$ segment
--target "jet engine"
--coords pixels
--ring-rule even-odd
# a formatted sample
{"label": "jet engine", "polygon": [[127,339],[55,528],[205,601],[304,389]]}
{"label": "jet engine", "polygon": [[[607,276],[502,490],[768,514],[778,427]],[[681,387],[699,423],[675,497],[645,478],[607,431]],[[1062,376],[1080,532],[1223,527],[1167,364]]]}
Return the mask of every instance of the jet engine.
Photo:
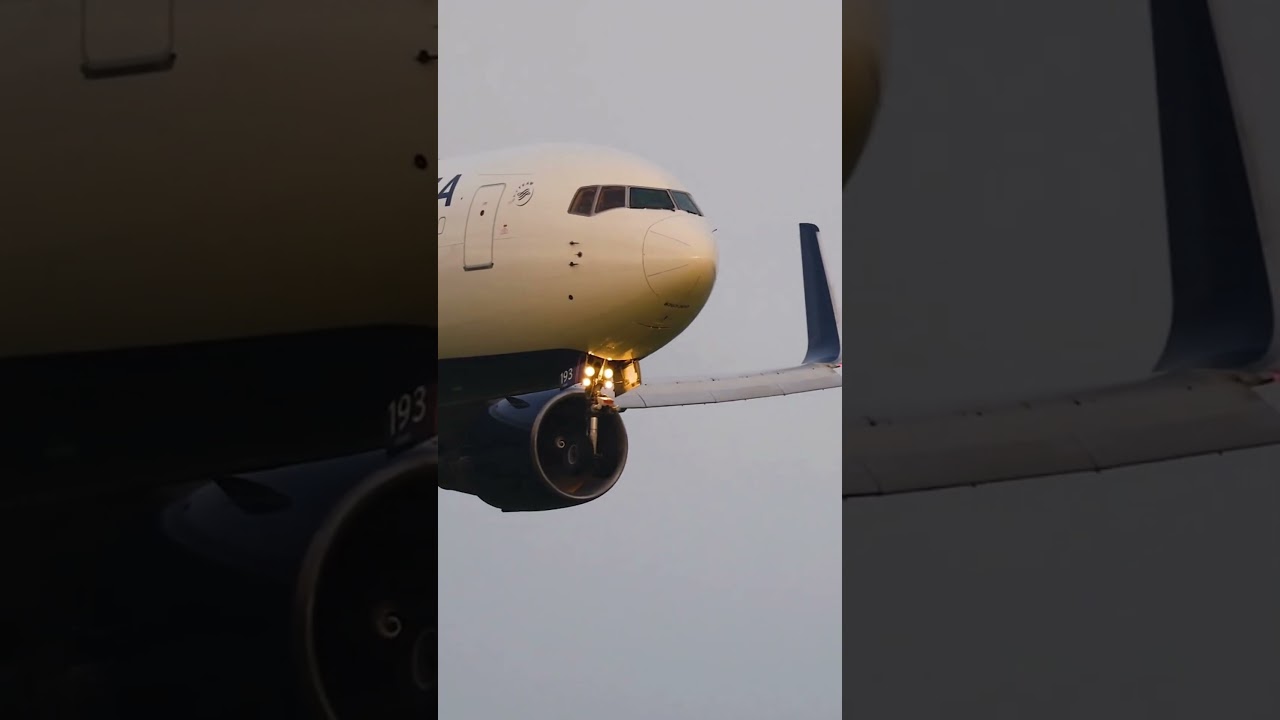
{"label": "jet engine", "polygon": [[[110,696],[93,700],[98,707],[110,706],[127,715],[211,717],[294,717],[301,706],[321,720],[424,718],[436,707],[436,513],[433,483],[438,469],[433,442],[392,457],[376,452],[221,479],[196,486],[140,522],[102,570],[101,617],[88,619],[95,630],[79,640],[100,686],[111,688]],[[172,688],[172,697],[165,697],[157,688]],[[260,688],[247,698],[242,688]]]}
{"label": "jet engine", "polygon": [[454,410],[449,418],[440,421],[440,487],[472,494],[505,512],[550,510],[575,506],[597,499],[614,487],[625,466],[628,449],[627,434],[619,413],[608,409],[593,412],[591,398],[581,387],[564,390],[552,390],[504,399],[468,410]]}
{"label": "jet engine", "polygon": [[436,708],[436,510],[433,495],[437,469],[434,452],[410,457],[373,472],[339,500],[310,539],[293,586],[292,620],[294,657],[300,668],[304,698],[327,719],[425,717]]}

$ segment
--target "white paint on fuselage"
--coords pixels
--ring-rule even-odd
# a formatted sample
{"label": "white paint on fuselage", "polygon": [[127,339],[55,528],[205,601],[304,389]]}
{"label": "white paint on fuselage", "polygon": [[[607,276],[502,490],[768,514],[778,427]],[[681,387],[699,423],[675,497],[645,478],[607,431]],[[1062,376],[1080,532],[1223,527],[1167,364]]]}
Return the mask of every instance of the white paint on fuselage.
{"label": "white paint on fuselage", "polygon": [[[438,199],[439,348],[442,359],[567,349],[616,360],[641,359],[669,343],[692,322],[708,300],[714,283],[717,254],[711,228],[704,217],[682,211],[618,208],[587,217],[568,212],[577,189],[595,185],[620,185],[688,191],[678,180],[654,165],[632,155],[598,147],[571,145],[540,145],[442,162],[439,183],[441,189],[460,175],[450,197]],[[493,221],[492,244],[486,248],[488,221]]]}
{"label": "white paint on fuselage", "polygon": [[[436,64],[417,61],[419,51],[436,49],[434,0],[397,0],[368,4],[336,0],[222,0],[210,3],[179,3],[175,20],[177,63],[170,72],[90,81],[80,74],[80,0],[0,1],[0,177],[6,180],[0,212],[0,358],[164,345],[384,325],[432,327],[437,318],[437,295],[423,276],[430,267],[428,197],[436,143]],[[166,5],[160,2],[93,0],[87,40],[99,59],[150,53],[165,47]]]}

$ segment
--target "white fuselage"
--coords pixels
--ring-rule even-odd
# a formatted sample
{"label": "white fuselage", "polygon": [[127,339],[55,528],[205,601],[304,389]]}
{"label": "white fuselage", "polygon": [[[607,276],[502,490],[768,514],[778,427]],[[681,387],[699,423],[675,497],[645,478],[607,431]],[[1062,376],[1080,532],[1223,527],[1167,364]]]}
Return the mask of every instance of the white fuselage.
{"label": "white fuselage", "polygon": [[[435,51],[434,1],[394,0],[367,5],[336,0],[231,0],[213,3],[178,3],[171,36],[166,3],[59,0],[0,2],[0,176],[6,180],[0,210],[0,358],[111,350],[382,325],[431,327],[436,320],[436,294],[422,275],[430,270],[429,217],[423,212],[436,154],[436,67],[426,53]],[[82,75],[81,30],[92,62],[105,63],[173,48],[177,63],[166,72],[93,80]]]}
{"label": "white fuselage", "polygon": [[[688,199],[684,186],[664,171],[634,156],[601,148],[571,145],[541,145],[442,162],[438,180],[439,349],[441,360],[570,349],[610,360],[641,359],[667,344],[689,325],[707,302],[714,284],[717,254],[711,228],[696,206],[656,209],[635,206]],[[581,199],[579,190],[596,186],[625,188],[629,206],[609,208],[604,189],[595,194],[595,205]],[[624,197],[621,190],[610,190],[609,199]]]}

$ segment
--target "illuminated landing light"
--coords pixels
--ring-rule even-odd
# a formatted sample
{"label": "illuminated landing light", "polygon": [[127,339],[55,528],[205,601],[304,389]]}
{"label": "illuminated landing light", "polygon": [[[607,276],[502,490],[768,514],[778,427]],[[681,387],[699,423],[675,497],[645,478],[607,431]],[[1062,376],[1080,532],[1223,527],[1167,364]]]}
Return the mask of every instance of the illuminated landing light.
{"label": "illuminated landing light", "polygon": [[[604,376],[606,380],[610,380],[613,378],[614,372],[612,368],[606,367],[604,370]],[[607,384],[611,387],[611,383]]]}
{"label": "illuminated landing light", "polygon": [[[594,376],[596,371],[593,366],[587,366],[585,369],[585,375],[589,378]],[[608,375],[605,376],[608,377]]]}
{"label": "illuminated landing light", "polygon": [[607,389],[612,390],[614,386],[613,382],[611,381],[606,380],[604,384],[605,389]]}
{"label": "illuminated landing light", "polygon": [[587,378],[582,381],[582,385],[584,388],[589,387],[591,386],[592,382],[591,378]]}

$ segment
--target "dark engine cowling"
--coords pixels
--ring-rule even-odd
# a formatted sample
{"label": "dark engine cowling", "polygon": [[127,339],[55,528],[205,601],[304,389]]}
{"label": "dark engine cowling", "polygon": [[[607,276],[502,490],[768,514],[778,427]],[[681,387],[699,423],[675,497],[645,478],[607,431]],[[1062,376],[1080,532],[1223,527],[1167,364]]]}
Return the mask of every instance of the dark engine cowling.
{"label": "dark engine cowling", "polygon": [[304,699],[325,718],[337,719],[373,717],[398,718],[425,717],[436,709],[437,612],[436,607],[436,511],[432,485],[436,484],[438,467],[433,449],[412,454],[369,475],[337,502],[311,537],[292,588],[293,656],[299,665]]}
{"label": "dark engine cowling", "polygon": [[625,466],[629,442],[619,413],[607,411],[597,415],[597,440],[594,452],[590,440],[590,400],[581,388],[545,391],[501,400],[469,413],[456,412],[441,418],[440,454],[441,458],[440,487],[475,495],[491,505],[507,512],[551,510],[575,506],[597,499],[614,487]]}
{"label": "dark engine cowling", "polygon": [[436,707],[436,451],[432,442],[393,459],[376,452],[217,480],[200,486],[143,519],[103,568],[98,618],[75,624],[95,628],[79,641],[101,684],[113,690],[92,704],[113,707],[123,716],[222,717],[295,717],[300,707],[321,720],[424,718]]}

